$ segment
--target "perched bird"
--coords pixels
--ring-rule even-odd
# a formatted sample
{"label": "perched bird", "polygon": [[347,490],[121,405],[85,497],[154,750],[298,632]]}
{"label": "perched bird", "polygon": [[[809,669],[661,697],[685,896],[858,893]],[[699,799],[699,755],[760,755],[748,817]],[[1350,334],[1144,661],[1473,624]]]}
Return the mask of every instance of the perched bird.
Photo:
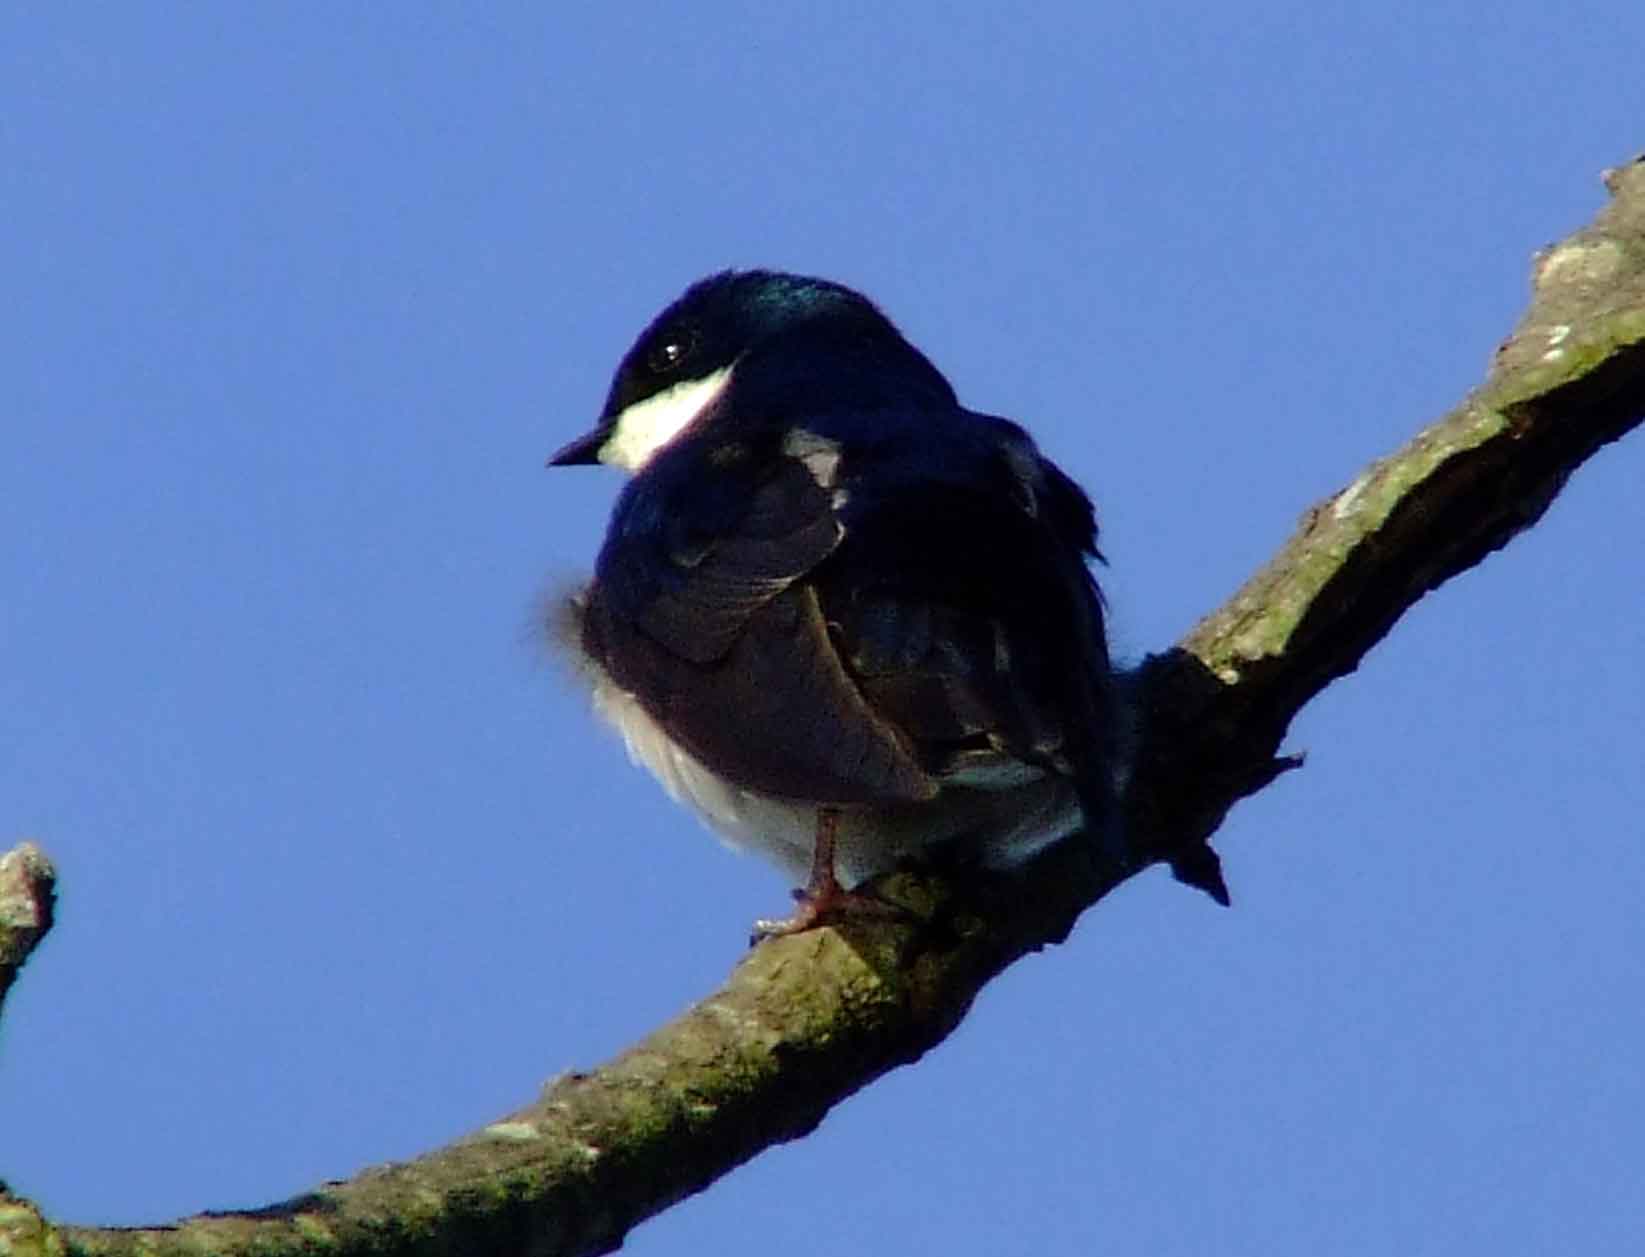
{"label": "perched bird", "polygon": [[804,883],[794,917],[756,926],[765,935],[806,929],[857,898],[850,889],[925,848],[949,842],[988,866],[1009,866],[1082,827],[1121,865],[1130,860],[1118,824],[1116,797],[1127,737],[1106,648],[1102,603],[1087,562],[1098,558],[1092,504],[1014,422],[963,408],[945,377],[863,295],[835,283],[780,272],[727,270],[696,283],[656,318],[622,359],[596,427],[553,455],[551,466],[602,462],[632,473],[616,504],[591,585],[570,601],[567,631],[592,682],[596,710],[619,729],[632,756],[733,845],[757,849]]}

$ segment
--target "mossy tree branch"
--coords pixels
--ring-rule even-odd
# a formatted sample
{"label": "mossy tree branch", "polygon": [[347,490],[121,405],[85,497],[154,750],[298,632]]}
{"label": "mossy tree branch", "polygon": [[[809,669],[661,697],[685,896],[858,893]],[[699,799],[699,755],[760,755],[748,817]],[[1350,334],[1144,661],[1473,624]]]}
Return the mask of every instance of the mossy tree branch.
{"label": "mossy tree branch", "polygon": [[[254,1213],[204,1215],[169,1227],[135,1230],[40,1227],[34,1215],[0,1197],[0,1253],[6,1250],[6,1219],[15,1215],[14,1251],[101,1253],[589,1254],[610,1251],[635,1224],[702,1188],[768,1146],[806,1134],[842,1098],[940,1042],[960,1020],[983,984],[1022,955],[1063,938],[1077,917],[1116,884],[1079,842],[1066,842],[1009,882],[932,872],[897,874],[885,891],[939,924],[918,930],[891,921],[860,921],[763,944],[746,955],[720,990],[597,1071],[562,1076],[534,1103],[418,1161],[379,1168]],[[1288,762],[1274,757],[1290,721],[1313,696],[1356,664],[1414,602],[1534,524],[1579,464],[1645,418],[1645,163],[1606,173],[1611,200],[1593,224],[1537,258],[1531,309],[1496,354],[1485,382],[1455,410],[1312,509],[1275,558],[1174,648],[1149,660],[1137,679],[1148,722],[1132,800],[1133,824],[1153,859],[1189,851],[1215,831],[1232,804],[1266,785]]]}

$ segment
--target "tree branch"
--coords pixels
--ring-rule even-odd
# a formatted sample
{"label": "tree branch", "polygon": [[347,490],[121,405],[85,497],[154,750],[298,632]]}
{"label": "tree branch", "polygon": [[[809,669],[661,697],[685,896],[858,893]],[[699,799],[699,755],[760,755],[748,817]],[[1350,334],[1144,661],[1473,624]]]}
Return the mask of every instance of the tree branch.
{"label": "tree branch", "polygon": [[[1062,843],[1015,877],[986,880],[949,870],[896,874],[884,891],[935,924],[921,929],[870,919],[762,944],[747,955],[719,991],[595,1072],[563,1075],[533,1104],[417,1161],[378,1168],[255,1213],[213,1214],[147,1230],[59,1228],[70,1251],[91,1254],[250,1252],[585,1254],[611,1251],[635,1224],[702,1188],[766,1147],[808,1133],[834,1104],[891,1069],[914,1060],[952,1031],[983,984],[1022,955],[1064,938],[1078,916],[1114,885],[1078,840]],[[1153,860],[1189,850],[1215,830],[1234,803],[1264,786],[1291,762],[1274,757],[1292,717],[1328,683],[1349,672],[1417,599],[1502,546],[1540,517],[1576,466],[1645,417],[1645,163],[1606,173],[1612,200],[1592,225],[1537,257],[1531,309],[1496,354],[1484,383],[1449,415],[1312,509],[1274,559],[1173,649],[1146,662],[1136,679],[1147,722],[1131,804],[1133,826]],[[39,1230],[13,1238],[19,1251],[45,1251],[54,1238]],[[0,1198],[0,1249],[4,1249],[6,1205]]]}
{"label": "tree branch", "polygon": [[52,925],[55,902],[55,870],[40,848],[32,842],[24,842],[0,857],[0,1006],[9,991],[20,969]]}

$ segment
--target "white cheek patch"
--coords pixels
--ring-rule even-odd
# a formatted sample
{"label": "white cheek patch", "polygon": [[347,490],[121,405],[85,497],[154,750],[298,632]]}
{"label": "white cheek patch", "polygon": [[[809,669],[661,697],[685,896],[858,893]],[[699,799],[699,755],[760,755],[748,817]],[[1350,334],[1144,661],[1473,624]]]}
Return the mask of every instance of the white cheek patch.
{"label": "white cheek patch", "polygon": [[619,415],[610,436],[597,452],[599,461],[632,473],[638,471],[661,449],[681,434],[722,392],[731,374],[731,366],[726,366],[698,380],[685,381],[630,406]]}

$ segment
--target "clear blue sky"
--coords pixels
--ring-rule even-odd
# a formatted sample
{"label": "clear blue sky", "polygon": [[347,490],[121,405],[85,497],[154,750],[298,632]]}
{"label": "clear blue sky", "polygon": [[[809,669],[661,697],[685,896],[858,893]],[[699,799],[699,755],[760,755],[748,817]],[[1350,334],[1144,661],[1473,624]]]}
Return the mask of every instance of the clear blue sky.
{"label": "clear blue sky", "polygon": [[[1524,306],[1532,251],[1588,220],[1603,200],[1598,172],[1645,147],[1645,9],[1630,1],[1506,4],[1150,6],[428,5],[9,5],[0,17],[0,424],[0,838],[39,837],[62,869],[61,921],[12,998],[0,1050],[0,1173],[62,1217],[129,1223],[266,1202],[441,1143],[530,1098],[558,1070],[592,1066],[716,985],[787,888],[766,865],[728,854],[627,762],[534,637],[535,605],[590,565],[618,479],[603,470],[545,472],[543,457],[587,425],[630,338],[690,278],[732,263],[821,272],[871,292],[977,406],[1021,418],[1099,500],[1118,647],[1131,657],[1166,646],[1264,560],[1304,510],[1461,397]],[[1237,906],[1225,912],[1152,872],[1089,914],[1069,943],[1007,974],[941,1050],[846,1103],[811,1139],[773,1152],[630,1237],[633,1254],[850,1252],[1248,1254],[1623,1253],[1645,1233],[1645,856],[1642,437],[1581,471],[1538,530],[1426,602],[1292,730],[1309,766],[1238,809],[1220,837]]]}

